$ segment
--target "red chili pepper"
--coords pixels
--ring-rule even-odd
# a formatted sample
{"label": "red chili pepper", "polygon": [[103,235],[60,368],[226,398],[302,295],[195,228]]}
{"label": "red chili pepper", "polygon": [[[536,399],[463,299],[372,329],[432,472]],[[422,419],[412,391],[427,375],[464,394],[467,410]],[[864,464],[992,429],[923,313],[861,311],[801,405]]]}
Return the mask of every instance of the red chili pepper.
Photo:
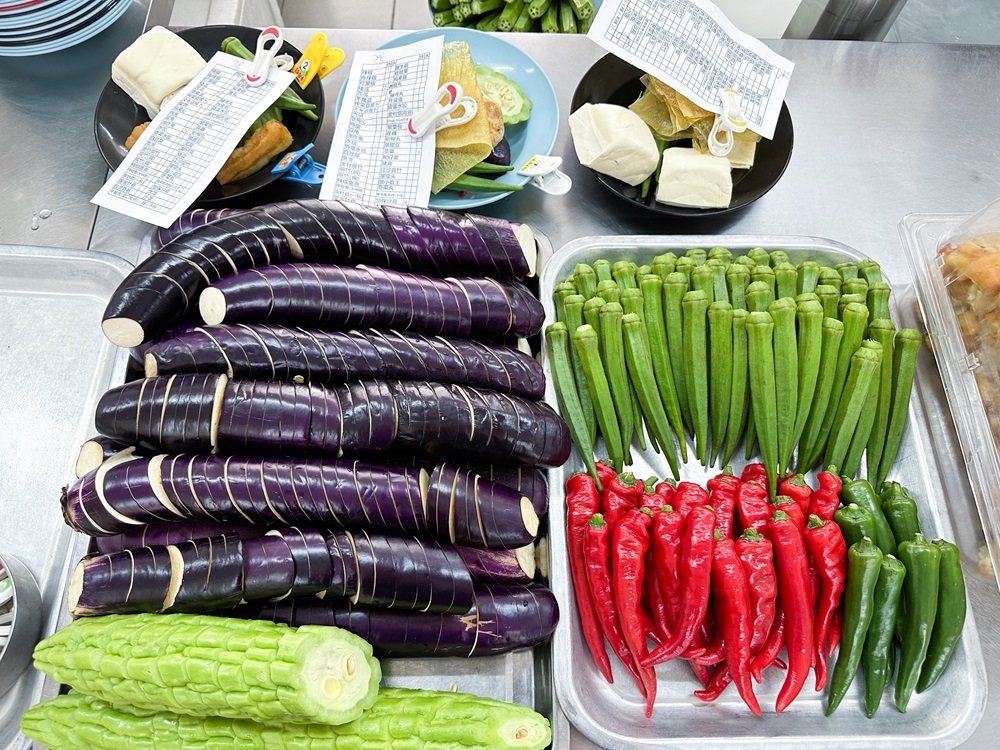
{"label": "red chili pepper", "polygon": [[685,517],[667,504],[659,513],[653,515],[652,540],[651,544],[654,562],[653,570],[659,586],[660,592],[666,605],[667,622],[659,623],[661,630],[672,632],[679,615],[681,604],[681,590],[680,575],[682,543],[685,525]]}
{"label": "red chili pepper", "polygon": [[676,489],[675,485],[667,482],[659,482],[655,488],[655,494],[661,502],[660,507],[668,505],[673,505]]}
{"label": "red chili pepper", "polygon": [[730,467],[726,467],[724,472],[707,481],[707,486],[709,493],[709,504],[715,509],[717,520],[717,527],[724,537],[732,538],[736,499],[736,494],[740,485],[740,480],[732,474]]}
{"label": "red chili pepper", "polygon": [[816,655],[816,690],[821,691],[826,683],[828,675],[826,650],[832,620],[835,612],[839,610],[842,595],[846,587],[847,565],[847,547],[839,526],[831,521],[826,521],[816,516],[811,516],[805,531],[805,543],[817,565],[821,582],[821,589],[814,627],[814,647]]}
{"label": "red chili pepper", "polygon": [[807,515],[815,515],[825,521],[832,521],[834,514],[840,505],[840,494],[842,487],[842,482],[835,472],[835,468],[831,467],[830,469],[820,472],[817,476],[820,486],[812,495]]}
{"label": "red chili pepper", "polygon": [[789,515],[802,529],[806,524],[806,516],[799,505],[794,499],[785,496],[779,495],[776,499],[775,503],[771,505],[771,512],[782,511]]}
{"label": "red chili pepper", "polygon": [[779,495],[792,498],[799,506],[804,517],[808,515],[812,489],[801,475],[797,474],[793,474],[783,479],[779,487]]}
{"label": "red chili pepper", "polygon": [[771,542],[752,529],[748,529],[735,543],[735,548],[743,567],[747,580],[749,590],[751,611],[753,615],[753,635],[751,639],[751,653],[757,654],[766,641],[775,619],[778,589],[777,576],[773,561],[773,550]]}
{"label": "red chili pepper", "polygon": [[739,515],[742,530],[752,528],[763,536],[768,536],[767,527],[767,522],[772,513],[770,507],[766,484],[751,479],[742,481],[736,495],[736,508]]}
{"label": "red chili pepper", "polygon": [[644,485],[640,480],[636,480],[633,474],[629,472],[624,472],[611,479],[606,485],[602,500],[602,512],[607,523],[613,530],[621,519],[630,511],[641,506],[644,492]]}
{"label": "red chili pepper", "polygon": [[639,507],[644,507],[650,509],[653,513],[658,512],[661,507],[668,503],[664,501],[664,496],[657,492],[655,488],[655,476],[643,482],[644,489]]}
{"label": "red chili pepper", "polygon": [[617,477],[617,473],[611,464],[606,462],[598,461],[595,464],[598,477],[602,489],[601,491],[603,495],[611,481]]}
{"label": "red chili pepper", "polygon": [[721,662],[711,676],[711,680],[704,690],[699,690],[694,692],[694,696],[700,700],[707,702],[714,701],[719,698],[728,686],[733,680],[732,675],[727,664]]}
{"label": "red chili pepper", "polygon": [[763,646],[751,662],[751,677],[760,684],[763,671],[777,662],[778,655],[785,645],[785,617],[783,609],[779,604],[776,609],[774,624]]}
{"label": "red chili pepper", "polygon": [[571,575],[584,638],[599,670],[608,682],[614,682],[610,661],[605,649],[604,640],[595,602],[587,578],[587,568],[585,556],[585,540],[590,519],[599,509],[599,496],[594,478],[586,473],[571,475],[566,484],[567,520],[567,540]]}
{"label": "red chili pepper", "polygon": [[673,501],[673,507],[684,516],[688,516],[694,508],[701,507],[708,503],[708,494],[705,489],[696,484],[689,482],[679,482],[676,488]]}
{"label": "red chili pepper", "polygon": [[843,610],[839,607],[834,613],[831,623],[828,636],[827,655],[828,657],[832,656],[838,646],[841,639],[842,631],[842,618]]}
{"label": "red chili pepper", "polygon": [[743,470],[740,477],[742,482],[754,481],[763,486],[769,495],[769,489],[766,469],[763,463],[752,463],[746,465]]}
{"label": "red chili pepper", "polygon": [[717,614],[726,656],[726,663],[738,692],[746,704],[755,715],[761,715],[761,709],[753,691],[750,673],[751,644],[754,628],[747,578],[732,539],[723,537],[717,530],[712,565],[712,585],[715,596]]}
{"label": "red chili pepper", "polygon": [[707,688],[710,683],[710,674],[707,666],[693,663],[689,661],[688,663],[691,667],[692,671],[696,678],[703,687]]}
{"label": "red chili pepper", "polygon": [[584,543],[584,551],[587,573],[587,579],[595,604],[602,632],[615,653],[635,679],[645,696],[645,688],[640,679],[636,663],[625,640],[613,602],[611,580],[609,568],[609,554],[610,528],[604,520],[602,514],[595,514],[589,521]]}
{"label": "red chili pepper", "polygon": [[681,549],[680,578],[681,590],[681,607],[674,631],[670,640],[659,647],[641,663],[651,665],[677,657],[684,653],[693,642],[706,615],[711,587],[711,564],[714,545],[715,512],[706,505],[693,509],[688,516]]}
{"label": "red chili pepper", "polygon": [[788,652],[788,673],[777,697],[776,709],[779,713],[786,709],[799,693],[804,685],[810,669],[813,653],[814,613],[809,587],[809,560],[802,531],[786,513],[778,511],[767,524],[775,551],[779,590],[785,615],[786,645]]}
{"label": "red chili pepper", "polygon": [[646,634],[643,624],[641,603],[642,599],[645,556],[649,543],[652,520],[647,512],[640,510],[632,510],[625,515],[613,532],[613,553],[612,576],[613,599],[623,626],[626,643],[639,666],[639,676],[645,688],[646,706],[646,716],[650,718],[655,700],[657,684],[654,669],[650,666],[641,666],[647,654]]}
{"label": "red chili pepper", "polygon": [[[655,547],[654,532],[651,530],[651,538],[646,554],[645,569],[646,573],[643,578],[644,600],[644,608],[650,619],[650,637],[661,643],[668,639],[671,632],[670,625],[671,619],[669,614],[667,601],[664,595],[656,574]],[[657,509],[645,508],[650,511],[653,520],[652,529],[656,524],[656,518],[662,513]]]}

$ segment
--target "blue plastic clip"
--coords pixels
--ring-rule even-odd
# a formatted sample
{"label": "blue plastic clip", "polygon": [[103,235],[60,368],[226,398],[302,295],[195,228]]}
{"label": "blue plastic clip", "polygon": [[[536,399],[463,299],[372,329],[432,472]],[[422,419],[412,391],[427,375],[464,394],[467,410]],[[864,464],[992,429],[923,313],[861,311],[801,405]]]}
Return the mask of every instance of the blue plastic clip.
{"label": "blue plastic clip", "polygon": [[314,144],[310,144],[297,151],[287,153],[271,170],[272,174],[281,175],[281,179],[284,179],[313,186],[321,185],[325,174],[326,166],[315,161],[307,152],[311,150]]}

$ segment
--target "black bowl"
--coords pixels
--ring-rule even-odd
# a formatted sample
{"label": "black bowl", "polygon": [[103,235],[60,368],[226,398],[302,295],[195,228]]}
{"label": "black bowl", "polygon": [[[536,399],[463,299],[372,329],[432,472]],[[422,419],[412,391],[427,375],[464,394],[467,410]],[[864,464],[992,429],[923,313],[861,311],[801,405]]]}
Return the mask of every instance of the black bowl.
{"label": "black bowl", "polygon": [[[769,140],[761,139],[757,145],[753,167],[749,169],[738,169],[732,171],[733,189],[729,207],[707,209],[669,205],[656,202],[654,191],[650,191],[645,200],[640,199],[640,188],[592,170],[598,181],[614,194],[631,205],[669,216],[699,218],[722,216],[744,208],[768,192],[780,179],[790,159],[793,145],[793,131],[791,119],[787,106],[783,103],[773,138]],[[578,85],[571,102],[571,113],[585,104],[610,103],[627,107],[636,100],[645,88],[640,81],[644,71],[609,53],[596,62],[585,74]]]}
{"label": "black bowl", "polygon": [[[124,144],[134,127],[149,119],[146,110],[135,102],[113,82],[109,81],[101,94],[95,114],[95,135],[98,147],[108,166],[115,170],[127,154]],[[218,206],[232,204],[247,203],[246,196],[274,182],[279,176],[271,174],[271,169],[282,156],[278,155],[265,168],[247,178],[223,185],[213,180],[196,202],[195,206]],[[290,85],[305,101],[316,105],[315,112],[319,119],[314,121],[292,112],[283,111],[283,122],[292,135],[293,141],[288,151],[301,149],[314,141],[320,130],[325,108],[323,88],[318,78],[314,78],[303,91],[295,81]],[[190,44],[207,60],[219,51],[222,40],[230,36],[238,37],[251,51],[255,49],[260,30],[242,26],[216,25],[185,29],[175,32]],[[289,53],[296,61],[302,52],[285,41],[279,53]]]}

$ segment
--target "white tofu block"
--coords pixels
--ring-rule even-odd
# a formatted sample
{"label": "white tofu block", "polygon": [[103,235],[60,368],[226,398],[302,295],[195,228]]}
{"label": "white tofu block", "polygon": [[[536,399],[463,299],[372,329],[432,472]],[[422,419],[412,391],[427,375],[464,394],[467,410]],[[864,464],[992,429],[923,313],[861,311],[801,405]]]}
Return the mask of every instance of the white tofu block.
{"label": "white tofu block", "polygon": [[721,208],[729,206],[732,195],[731,165],[727,158],[701,153],[691,148],[670,147],[664,151],[662,165],[657,186],[656,201],[671,205],[704,208]]}
{"label": "white tofu block", "polygon": [[137,38],[135,42],[120,53],[112,65],[112,80],[136,102],[145,108],[151,117],[155,117],[166,100],[193,79],[200,71],[206,62],[192,46],[172,32],[158,25]]}
{"label": "white tofu block", "polygon": [[568,118],[577,156],[581,164],[633,186],[642,182],[655,171],[659,161],[659,153],[651,130],[639,116],[627,108],[610,104],[585,104]]}

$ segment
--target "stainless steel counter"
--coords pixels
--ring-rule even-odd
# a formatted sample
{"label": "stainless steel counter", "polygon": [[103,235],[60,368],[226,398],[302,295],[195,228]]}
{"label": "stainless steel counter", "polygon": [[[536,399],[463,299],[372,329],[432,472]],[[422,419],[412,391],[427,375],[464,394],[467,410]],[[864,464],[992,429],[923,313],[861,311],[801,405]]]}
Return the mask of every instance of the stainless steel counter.
{"label": "stainless steel counter", "polygon": [[[836,239],[872,256],[884,266],[904,299],[910,279],[897,234],[898,221],[909,212],[973,211],[998,195],[999,152],[991,143],[993,123],[1000,121],[1000,48],[782,40],[771,46],[797,63],[786,98],[795,128],[795,145],[789,168],[774,190],[744,212],[726,221],[681,223],[628,209],[576,164],[565,122],[576,81],[604,51],[585,38],[508,35],[511,40],[534,57],[556,85],[563,126],[555,148],[576,185],[567,197],[551,197],[530,189],[487,208],[486,213],[516,217],[544,232],[557,247],[576,237],[591,234],[716,233],[812,235]],[[51,76],[36,78],[34,88],[20,79],[32,66],[0,61],[0,133],[4,134],[6,179],[0,181],[0,241],[84,247],[112,252],[134,263],[147,227],[102,210],[96,216],[88,201],[105,176],[90,133],[88,104],[82,93],[71,107],[43,95],[42,86],[58,87],[70,99],[74,87]],[[970,488],[963,478],[961,453],[951,422],[942,419],[930,426],[936,452],[960,467],[945,490],[965,560],[970,593],[991,683],[1000,685],[1000,592],[995,578],[978,572],[976,550],[985,540]],[[994,748],[1000,728],[1000,691],[991,690],[985,718],[965,748]],[[350,53],[376,47],[396,32],[327,30],[330,40]],[[115,54],[105,49],[88,61],[90,72],[79,85],[95,101],[104,79],[98,72]],[[330,112],[314,153],[325,160],[334,125]],[[331,104],[347,73],[347,64],[324,81]],[[55,213],[36,233],[30,230],[31,212],[46,207]],[[939,411],[945,402],[939,382],[932,374],[928,389]],[[303,47],[311,32],[293,28],[286,34],[290,42]],[[36,147],[30,158],[14,153],[17,141]],[[572,750],[587,750],[594,746],[574,733]],[[301,187],[289,186],[281,197],[306,194]]]}

